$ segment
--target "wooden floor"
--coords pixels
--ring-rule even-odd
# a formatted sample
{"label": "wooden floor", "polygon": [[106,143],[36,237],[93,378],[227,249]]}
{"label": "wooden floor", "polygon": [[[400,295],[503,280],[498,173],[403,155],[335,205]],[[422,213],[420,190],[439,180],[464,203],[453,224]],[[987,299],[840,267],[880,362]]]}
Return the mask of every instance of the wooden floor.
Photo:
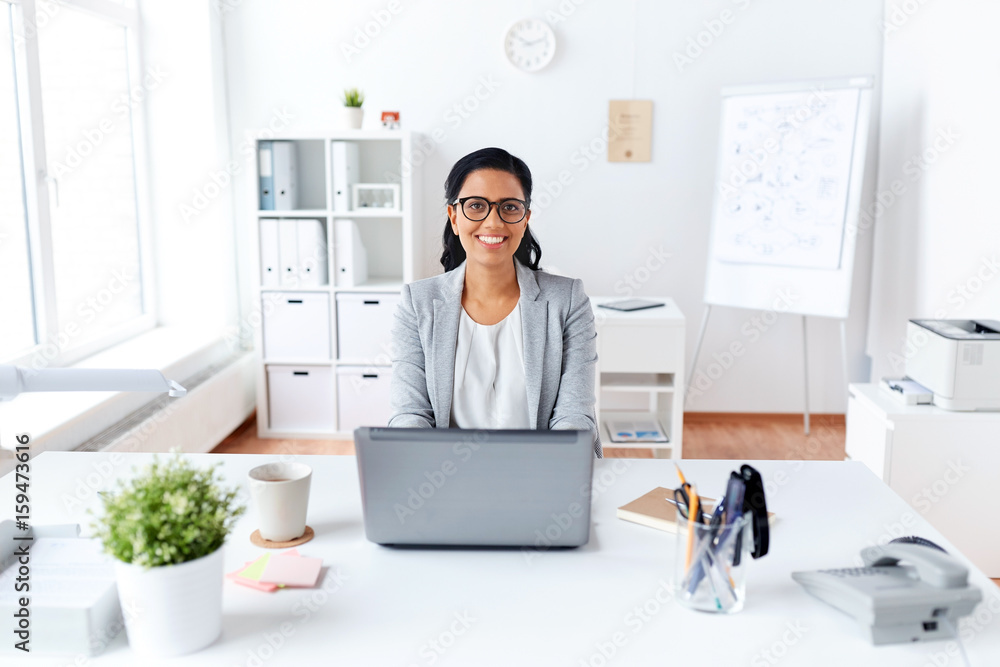
{"label": "wooden floor", "polygon": [[[790,414],[685,413],[683,458],[698,459],[843,460],[845,455],[845,420],[843,415],[811,415],[811,427],[809,436],[804,434],[802,416]],[[352,455],[354,451],[353,441],[339,440],[297,440],[263,439],[257,437],[256,419],[254,414],[212,451],[216,453],[295,454],[319,454]],[[617,448],[604,446],[605,457],[638,458],[653,458],[652,449]]]}
{"label": "wooden floor", "polygon": [[[811,415],[811,435],[804,435],[802,415],[784,414],[750,414],[686,413],[684,427],[683,459],[768,459],[843,460],[845,452],[845,424],[843,415]],[[256,416],[252,416],[213,450],[214,453],[319,454],[354,454],[353,442],[341,440],[290,440],[257,438]],[[652,458],[654,452],[647,448],[619,448],[604,446],[605,457]]]}

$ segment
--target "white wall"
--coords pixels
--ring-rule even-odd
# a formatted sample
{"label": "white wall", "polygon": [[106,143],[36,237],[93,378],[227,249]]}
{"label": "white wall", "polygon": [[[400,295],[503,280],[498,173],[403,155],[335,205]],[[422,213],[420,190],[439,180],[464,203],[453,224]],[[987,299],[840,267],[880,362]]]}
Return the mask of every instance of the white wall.
{"label": "white wall", "polygon": [[[444,225],[443,181],[454,161],[474,149],[497,144],[526,160],[536,180],[532,225],[543,247],[543,264],[584,279],[590,295],[625,293],[625,280],[661,249],[671,257],[635,294],[672,296],[688,317],[689,342],[695,338],[701,315],[718,128],[719,90],[724,85],[881,73],[881,0],[846,0],[805,3],[787,0],[638,1],[585,0],[498,2],[446,0],[347,2],[225,0],[222,5],[233,155],[256,131],[290,115],[286,133],[330,127],[343,87],[358,86],[366,90],[366,127],[376,127],[380,110],[401,110],[404,127],[438,137],[424,162],[424,246],[433,250],[419,262],[425,276],[438,272],[439,237]],[[802,410],[801,321],[789,315],[779,320],[702,396],[689,402],[691,410],[792,412]],[[608,164],[599,138],[607,122],[609,98],[654,99],[653,162],[644,164]],[[507,64],[501,48],[504,32],[516,19],[563,9],[565,21],[548,16],[560,42],[554,61],[540,73],[526,75]],[[842,412],[845,405],[836,323],[819,319],[810,324],[812,410],[820,412]],[[869,372],[862,350],[868,307],[870,241],[861,241],[850,331],[853,380]],[[739,329],[754,312],[716,309],[703,352],[703,368],[734,340],[745,340]],[[733,20],[724,26],[689,66],[680,71],[674,60],[725,9]],[[236,187],[236,210],[244,258],[252,228],[250,179],[243,177]],[[392,19],[349,61],[342,51],[379,11]],[[541,209],[546,184],[557,181],[562,171],[572,180],[548,206]],[[877,131],[873,130],[866,198],[873,192]],[[255,279],[248,260],[240,268],[246,295]],[[593,143],[598,158],[588,159],[583,150]]]}
{"label": "white wall", "polygon": [[230,151],[226,114],[220,14],[202,0],[156,1],[141,3],[144,69],[157,72],[157,84],[144,93],[149,149],[151,216],[157,266],[156,277],[159,324],[169,326],[194,326],[205,332],[222,332],[238,319],[237,283],[232,192],[226,183],[219,184]]}
{"label": "white wall", "polygon": [[[887,22],[884,63],[885,78],[878,187],[884,202],[875,226],[875,260],[868,345],[872,360],[872,379],[905,373],[905,360],[912,350],[905,340],[905,324],[909,318],[1000,319],[1000,222],[997,218],[996,201],[1000,170],[996,149],[1000,146],[1000,126],[996,119],[1000,96],[994,75],[1000,68],[1000,47],[994,33],[1000,18],[1000,4],[990,0],[939,3],[887,0],[885,7]],[[901,194],[893,194],[893,182]]]}

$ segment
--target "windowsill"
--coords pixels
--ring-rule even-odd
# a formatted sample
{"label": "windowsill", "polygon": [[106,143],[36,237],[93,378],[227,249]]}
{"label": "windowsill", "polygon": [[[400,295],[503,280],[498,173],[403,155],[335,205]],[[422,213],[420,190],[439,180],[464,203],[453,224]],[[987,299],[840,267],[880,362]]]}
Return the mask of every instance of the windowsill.
{"label": "windowsill", "polygon": [[[14,449],[13,435],[26,433],[30,436],[32,455],[48,450],[69,451],[160,395],[153,392],[47,392],[23,394],[12,401],[0,403],[0,439],[5,449]],[[161,371],[166,378],[180,382],[208,366],[228,356],[232,352],[219,331],[209,332],[193,327],[158,327],[92,356],[72,366],[76,368],[153,368]]]}

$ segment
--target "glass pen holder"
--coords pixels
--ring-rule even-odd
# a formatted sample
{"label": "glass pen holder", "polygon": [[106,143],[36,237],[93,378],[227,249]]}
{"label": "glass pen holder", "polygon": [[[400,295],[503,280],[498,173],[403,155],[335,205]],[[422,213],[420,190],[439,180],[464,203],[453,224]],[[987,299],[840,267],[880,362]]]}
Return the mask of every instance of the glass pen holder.
{"label": "glass pen holder", "polygon": [[746,588],[746,574],[748,563],[752,559],[753,541],[751,514],[744,514],[730,523],[717,526],[699,523],[691,523],[678,517],[678,525],[675,560],[675,596],[680,605],[696,610],[717,613],[736,613],[744,607]]}

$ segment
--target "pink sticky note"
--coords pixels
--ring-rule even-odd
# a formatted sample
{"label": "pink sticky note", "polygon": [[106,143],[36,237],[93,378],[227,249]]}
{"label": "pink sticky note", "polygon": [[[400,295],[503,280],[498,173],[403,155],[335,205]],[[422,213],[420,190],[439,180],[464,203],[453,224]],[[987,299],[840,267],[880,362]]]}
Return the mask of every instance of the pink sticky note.
{"label": "pink sticky note", "polygon": [[310,587],[316,584],[323,562],[321,558],[315,558],[286,555],[282,554],[269,559],[260,578],[261,583],[270,583]]}
{"label": "pink sticky note", "polygon": [[232,579],[235,583],[255,589],[267,592],[275,592],[279,587],[278,585],[271,583],[264,583],[244,578],[237,576],[232,577]]}

